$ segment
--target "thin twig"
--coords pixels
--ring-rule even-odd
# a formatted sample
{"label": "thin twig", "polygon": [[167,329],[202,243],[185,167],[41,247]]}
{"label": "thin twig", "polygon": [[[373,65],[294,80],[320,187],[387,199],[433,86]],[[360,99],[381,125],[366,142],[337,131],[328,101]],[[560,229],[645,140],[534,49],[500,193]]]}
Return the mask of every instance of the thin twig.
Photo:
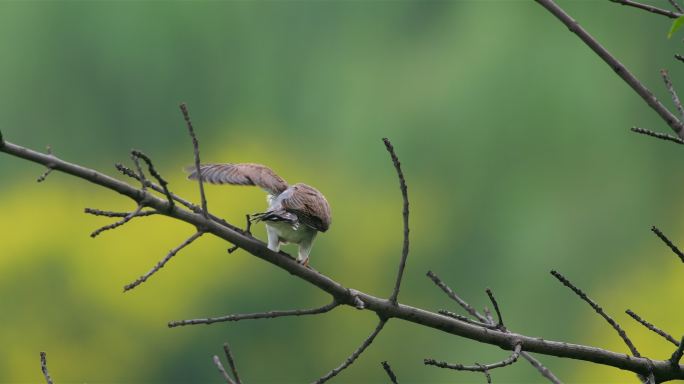
{"label": "thin twig", "polygon": [[485,376],[487,383],[490,384],[492,383],[491,378],[491,376],[487,367],[479,363],[476,363],[474,364],[483,368],[483,371],[482,371]]}
{"label": "thin twig", "polygon": [[668,0],[669,2],[677,12],[681,14],[684,13],[684,9],[674,0]]}
{"label": "thin twig", "polygon": [[216,366],[223,377],[227,384],[236,384],[229,375],[223,366],[223,365],[220,360],[220,358],[216,355],[213,356],[213,361]]}
{"label": "thin twig", "polygon": [[394,150],[393,146],[388,138],[382,138],[385,146],[390,155],[398,176],[403,200],[403,241],[402,254],[393,291],[389,299],[392,303],[396,305],[402,279],[409,251],[409,203],[406,182],[401,168],[401,164]]}
{"label": "thin twig", "polygon": [[492,303],[497,314],[498,320],[497,327],[503,328],[504,327],[504,323],[502,317],[499,307],[498,302],[497,302],[491,289],[490,288],[486,288],[486,292],[489,298]]}
{"label": "thin twig", "polygon": [[201,176],[200,165],[200,161],[199,146],[189,114],[186,103],[180,104],[180,108],[184,117],[189,133],[191,137],[194,151],[194,161],[196,170],[198,177],[198,182],[200,193],[201,199],[202,213],[208,220],[209,216],[207,206],[207,202],[204,190],[203,181]]}
{"label": "thin twig", "polygon": [[223,344],[223,348],[232,373],[235,380],[236,384],[241,384],[241,380],[240,380],[235,362],[229,346],[227,342]]}
{"label": "thin twig", "polygon": [[471,315],[477,319],[482,322],[486,322],[487,320],[483,315],[479,314],[475,308],[461,298],[448,286],[432,271],[428,271],[427,276],[441,289],[451,298],[455,301],[465,310]]}
{"label": "thin twig", "polygon": [[[46,168],[47,168],[45,172],[37,178],[37,182],[40,183],[44,181],[52,171],[53,169],[52,167],[48,165]],[[52,155],[52,149],[50,145],[49,144],[46,148],[46,150],[48,155]]]}
{"label": "thin twig", "polygon": [[[97,216],[114,217],[120,217],[124,218],[132,214],[134,212],[123,212],[105,211],[97,209],[91,208],[85,208],[84,212],[93,215]],[[141,211],[134,217],[141,217],[159,214],[159,212],[155,210],[149,210],[145,211]]]}
{"label": "thin twig", "polygon": [[672,100],[680,114],[680,118],[684,118],[684,109],[676,91],[675,90],[667,70],[661,69],[660,73],[667,88],[671,96]]}
{"label": "thin twig", "polygon": [[466,366],[462,364],[452,364],[442,361],[437,361],[433,359],[425,359],[423,364],[462,371],[483,372],[510,365],[516,362],[521,354],[522,342],[516,342],[513,352],[509,357],[499,362],[488,364],[478,364],[470,366]]}
{"label": "thin twig", "polygon": [[197,231],[177,247],[173,249],[160,261],[149,271],[128,285],[124,286],[124,292],[125,292],[134,288],[141,284],[151,277],[151,276],[162,268],[172,258],[182,249],[204,234],[204,231]]}
{"label": "thin twig", "polygon": [[679,367],[679,363],[681,359],[684,354],[684,336],[683,336],[679,343],[679,345],[672,355],[670,359],[671,364],[676,367]]}
{"label": "thin twig", "polygon": [[669,238],[665,236],[663,232],[658,229],[657,227],[653,226],[651,229],[653,233],[655,233],[673,252],[679,257],[682,262],[684,262],[684,253],[677,248],[672,242]]}
{"label": "thin twig", "polygon": [[335,368],[322,377],[315,381],[315,384],[320,384],[324,383],[341,372],[343,370],[350,366],[365,350],[373,342],[375,338],[380,332],[383,328],[387,321],[387,318],[382,318],[379,322],[375,329],[354,352],[348,357],[345,360],[341,365]]}
{"label": "thin twig", "polygon": [[634,127],[630,129],[633,132],[649,136],[663,140],[668,141],[674,142],[680,144],[684,144],[684,140],[678,137],[673,136],[668,134],[657,132],[642,128]]}
{"label": "thin twig", "polygon": [[488,321],[486,322],[481,322],[474,320],[462,315],[451,312],[447,310],[438,310],[438,313],[458,320],[489,329],[498,329],[499,327],[498,325]]}
{"label": "thin twig", "polygon": [[383,368],[387,374],[390,380],[393,384],[398,384],[397,378],[391,367],[387,361],[382,361],[381,364]]}
{"label": "thin twig", "polygon": [[666,16],[670,18],[677,18],[681,16],[681,12],[677,13],[671,11],[656,7],[646,4],[639,3],[631,0],[609,0],[612,2],[644,10],[652,13],[661,15]]}
{"label": "thin twig", "polygon": [[326,313],[333,309],[339,305],[335,300],[331,303],[320,307],[309,309],[301,309],[277,311],[272,311],[256,313],[236,314],[212,318],[206,318],[172,321],[168,323],[168,327],[173,328],[171,327],[201,324],[210,324],[218,322],[234,321],[238,321],[250,319],[259,319],[292,316],[313,315]]}
{"label": "thin twig", "polygon": [[154,166],[150,158],[145,154],[140,151],[136,150],[132,150],[131,153],[134,156],[143,160],[147,165],[150,173],[159,183],[163,190],[164,195],[166,196],[169,203],[169,209],[173,209],[174,205],[174,200],[168,188],[168,183],[157,171]]}
{"label": "thin twig", "polygon": [[521,356],[527,360],[533,367],[539,371],[542,376],[548,379],[551,383],[556,384],[563,384],[548,368],[541,364],[541,362],[529,353],[525,351],[521,352]]}
{"label": "thin twig", "polygon": [[623,340],[630,350],[633,356],[637,357],[641,356],[636,348],[625,332],[616,321],[606,314],[602,307],[588,297],[585,293],[570,282],[565,276],[554,270],[550,273],[564,285],[569,288],[583,300],[589,304],[594,310],[608,322]]}
{"label": "thin twig", "polygon": [[[679,137],[684,137],[684,132],[682,122],[656,99],[651,91],[647,88],[621,63],[611,54],[570,16],[552,0],[535,0],[561,21],[570,31],[574,33],[590,48],[600,57],[661,117]],[[627,5],[633,5],[631,1],[623,0],[615,1]],[[680,15],[672,13],[672,17],[677,17]]]}
{"label": "thin twig", "polygon": [[626,312],[628,315],[648,329],[659,335],[665,339],[677,346],[681,344],[669,334],[643,319],[631,310],[627,308]]}
{"label": "thin twig", "polygon": [[[142,216],[147,216],[150,214],[141,214],[141,210],[143,209],[143,205],[138,205],[134,211],[129,213],[120,220],[112,224],[106,225],[97,229],[90,234],[90,237],[95,238],[100,234],[105,231],[114,229],[125,224],[135,217]],[[92,213],[87,211],[86,211],[86,213]]]}
{"label": "thin twig", "polygon": [[41,367],[42,372],[45,378],[47,384],[53,384],[52,378],[50,377],[47,366],[46,356],[46,352],[41,351],[40,353]]}

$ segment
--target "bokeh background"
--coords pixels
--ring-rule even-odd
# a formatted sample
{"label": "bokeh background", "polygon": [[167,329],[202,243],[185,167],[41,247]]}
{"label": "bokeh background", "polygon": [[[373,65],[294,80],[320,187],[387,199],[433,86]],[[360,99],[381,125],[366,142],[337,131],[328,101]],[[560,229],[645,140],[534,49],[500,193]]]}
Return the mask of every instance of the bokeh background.
{"label": "bokeh background", "polygon": [[[634,323],[623,313],[628,307],[677,336],[682,334],[682,263],[648,231],[654,224],[683,245],[681,147],[629,133],[632,125],[667,131],[667,127],[614,73],[552,16],[531,1],[5,2],[0,3],[0,126],[7,140],[40,150],[49,143],[60,157],[115,175],[114,162],[126,161],[132,147],[150,154],[176,194],[198,201],[196,186],[184,179],[182,167],[192,162],[192,148],[177,106],[183,100],[189,104],[206,162],[257,162],[269,165],[290,182],[305,181],[324,191],[334,210],[334,225],[315,244],[311,265],[345,285],[380,296],[390,293],[401,247],[401,201],[395,174],[380,138],[391,137],[403,162],[410,192],[412,247],[400,301],[432,310],[456,307],[424,275],[432,269],[473,305],[488,305],[484,289],[489,286],[498,295],[508,327],[520,333],[626,351],[626,347],[602,319],[549,275],[551,268],[560,270],[588,292],[621,322],[642,352],[656,358],[668,358],[673,347]],[[82,181],[55,172],[41,185],[34,181],[44,169],[16,158],[0,157],[0,382],[41,382],[38,351],[47,350],[51,373],[58,383],[221,383],[211,358],[226,340],[232,344],[243,380],[250,383],[310,382],[341,362],[375,326],[374,315],[345,308],[317,317],[251,321],[169,329],[167,321],[242,312],[309,307],[329,302],[325,294],[242,251],[227,255],[227,244],[207,236],[188,247],[147,283],[125,295],[121,290],[194,231],[192,227],[161,217],[142,218],[93,240],[87,234],[110,220],[84,215],[83,207],[132,210],[131,201]],[[424,367],[425,357],[464,363],[497,361],[508,355],[501,349],[393,320],[359,361],[335,379],[339,383],[386,383],[379,361],[389,360],[403,383],[484,382],[482,375]],[[671,56],[683,50],[680,37],[666,40],[669,19],[597,0],[560,3],[671,107],[657,70],[668,67],[676,85],[684,84],[684,70]],[[254,188],[209,186],[207,190],[211,211],[242,226],[244,214],[264,209],[264,193]],[[586,363],[541,356],[542,360],[565,382],[634,382],[631,374]],[[492,373],[495,383],[543,382],[539,374],[525,362]],[[254,232],[265,239],[262,226]]]}

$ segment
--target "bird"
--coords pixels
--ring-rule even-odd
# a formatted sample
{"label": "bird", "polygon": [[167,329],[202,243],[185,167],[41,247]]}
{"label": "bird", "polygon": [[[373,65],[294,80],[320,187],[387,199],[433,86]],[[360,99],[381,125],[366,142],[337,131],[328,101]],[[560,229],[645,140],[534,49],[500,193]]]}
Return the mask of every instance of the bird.
{"label": "bird", "polygon": [[[297,261],[304,266],[308,266],[310,253],[317,234],[328,230],[332,222],[331,208],[324,195],[313,187],[303,183],[298,183],[290,185],[270,168],[262,164],[250,163],[221,163],[219,164],[203,164],[199,166],[199,174],[204,182],[215,184],[224,184],[254,186],[259,187],[267,193],[268,208],[266,212],[250,215],[250,221],[265,223],[268,239],[268,248],[275,252],[279,252],[281,244],[293,243],[298,245],[298,254]],[[186,167],[188,179],[197,180],[198,174],[196,166]]]}

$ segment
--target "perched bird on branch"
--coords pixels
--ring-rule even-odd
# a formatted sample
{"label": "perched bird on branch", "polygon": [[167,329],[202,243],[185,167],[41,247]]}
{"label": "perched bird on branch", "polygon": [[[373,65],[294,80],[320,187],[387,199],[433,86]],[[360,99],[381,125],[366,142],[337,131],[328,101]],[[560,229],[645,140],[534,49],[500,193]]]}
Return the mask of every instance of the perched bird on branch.
{"label": "perched bird on branch", "polygon": [[[235,164],[228,163],[224,164],[208,164],[200,165],[200,173],[203,181],[215,184],[225,184],[258,186],[268,193],[267,200],[269,206],[266,212],[253,214],[251,220],[256,222],[261,221],[265,222],[268,236],[268,248],[278,253],[281,244],[290,243],[299,244],[299,249],[297,261],[308,266],[310,252],[315,238],[318,232],[326,232],[331,224],[331,210],[326,198],[317,189],[302,183],[298,183],[291,186],[272,170],[264,165],[249,163],[241,163]],[[196,166],[185,168],[189,173],[188,178],[194,180],[198,178]]]}

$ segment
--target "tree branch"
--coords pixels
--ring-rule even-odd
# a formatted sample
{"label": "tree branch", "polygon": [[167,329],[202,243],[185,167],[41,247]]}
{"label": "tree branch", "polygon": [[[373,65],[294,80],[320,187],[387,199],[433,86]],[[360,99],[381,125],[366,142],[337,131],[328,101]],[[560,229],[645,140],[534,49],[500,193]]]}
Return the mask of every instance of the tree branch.
{"label": "tree branch", "polygon": [[214,354],[213,359],[213,361],[216,366],[223,377],[227,384],[236,384],[226,371],[218,356]]}
{"label": "tree branch", "polygon": [[[52,378],[50,377],[47,366],[46,357],[46,352],[40,352],[41,368],[42,372],[45,378],[47,384],[53,384]],[[0,138],[1,140],[1,135]]]}
{"label": "tree branch", "polygon": [[640,3],[630,0],[609,0],[612,2],[627,6],[629,6],[650,12],[656,14],[662,15],[671,18],[678,18],[681,14],[681,10],[679,14],[674,12],[656,7],[649,5]]}
{"label": "tree branch", "polygon": [[354,352],[339,366],[335,368],[319,379],[315,381],[315,384],[320,384],[324,383],[341,372],[343,370],[350,366],[370,345],[383,328],[386,323],[388,319],[386,318],[381,318],[378,324],[375,329]]}
{"label": "tree branch", "polygon": [[200,193],[201,200],[202,212],[205,218],[209,218],[206,198],[204,190],[203,181],[201,176],[200,167],[200,163],[199,146],[189,114],[186,104],[182,103],[180,106],[183,115],[186,122],[187,128],[191,137],[194,151],[194,163],[198,177],[197,177]]}
{"label": "tree branch", "polygon": [[236,384],[242,384],[238,374],[237,368],[229,346],[227,342],[223,344],[223,348],[232,373],[235,380]]}
{"label": "tree branch", "polygon": [[242,230],[234,229],[220,222],[205,218],[204,215],[183,209],[170,210],[168,201],[142,191],[124,182],[90,169],[16,145],[3,139],[0,148],[1,152],[43,165],[52,162],[55,170],[66,173],[119,193],[138,202],[144,199],[147,206],[158,211],[163,215],[183,221],[195,227],[205,228],[207,232],[236,245],[255,256],[305,281],[330,294],[342,305],[355,305],[356,298],[363,302],[365,310],[373,311],[382,318],[396,318],[456,335],[508,349],[512,348],[514,340],[520,340],[524,351],[592,362],[647,375],[652,371],[659,382],[684,378],[684,369],[673,367],[668,360],[660,360],[652,361],[594,347],[555,341],[486,329],[435,313],[399,303],[395,306],[387,300],[347,288],[321,273],[298,264],[291,256],[269,250],[265,244],[257,239],[244,234]]}
{"label": "tree branch", "polygon": [[648,329],[659,335],[675,345],[679,347],[680,343],[670,335],[652,324],[643,319],[631,310],[627,308],[626,312],[628,315]]}
{"label": "tree branch", "polygon": [[237,321],[252,319],[257,319],[272,318],[292,316],[313,315],[326,313],[337,307],[339,305],[335,300],[329,304],[320,307],[309,309],[301,309],[277,311],[271,311],[255,313],[239,314],[234,314],[220,317],[192,319],[186,320],[172,321],[168,323],[168,327],[171,328],[181,326],[201,324],[210,324],[218,322]]}
{"label": "tree branch", "polygon": [[148,279],[155,273],[165,266],[166,263],[172,258],[182,249],[204,234],[204,231],[199,230],[192,235],[177,247],[173,249],[160,261],[149,271],[137,279],[133,282],[124,286],[124,292],[128,291],[134,288],[143,283]]}
{"label": "tree branch", "polygon": [[684,140],[678,137],[673,136],[668,134],[656,132],[647,129],[636,127],[631,128],[632,133],[633,132],[660,139],[662,140],[674,142],[680,144],[684,144]]}
{"label": "tree branch", "polygon": [[678,249],[679,248],[675,246],[670,239],[665,236],[664,233],[654,226],[652,226],[651,230],[679,257],[682,262],[684,262],[684,253]]}
{"label": "tree branch", "polygon": [[403,200],[403,241],[402,254],[398,270],[394,288],[389,300],[394,304],[397,304],[397,300],[409,250],[409,202],[407,192],[407,187],[403,173],[401,168],[401,164],[394,150],[393,146],[388,138],[382,138],[385,146],[390,155],[398,177]]}
{"label": "tree branch", "polygon": [[384,361],[380,363],[387,374],[390,380],[393,384],[398,384],[397,378],[391,367],[387,361]]}
{"label": "tree branch", "polygon": [[[682,124],[677,117],[661,104],[655,96],[621,63],[612,55],[570,16],[552,0],[534,0],[560,20],[569,30],[575,34],[591,49],[602,59],[661,117],[680,138],[684,138],[684,132]],[[612,1],[627,5],[636,6],[637,3],[625,0],[610,0]],[[674,17],[680,16],[673,13]]]}
{"label": "tree branch", "polygon": [[590,298],[585,293],[570,282],[565,276],[554,270],[550,273],[564,285],[569,288],[583,300],[589,304],[595,311],[607,321],[623,340],[635,357],[639,357],[641,356],[636,348],[625,332],[616,321],[606,314],[602,307],[600,306]]}
{"label": "tree branch", "polygon": [[511,365],[517,361],[520,355],[522,346],[523,345],[517,341],[513,349],[513,353],[507,358],[498,362],[485,365],[477,363],[472,366],[467,366],[460,364],[452,364],[442,361],[437,361],[433,359],[425,359],[423,364],[434,366],[441,368],[445,368],[462,371],[481,372],[487,372],[494,369]]}

